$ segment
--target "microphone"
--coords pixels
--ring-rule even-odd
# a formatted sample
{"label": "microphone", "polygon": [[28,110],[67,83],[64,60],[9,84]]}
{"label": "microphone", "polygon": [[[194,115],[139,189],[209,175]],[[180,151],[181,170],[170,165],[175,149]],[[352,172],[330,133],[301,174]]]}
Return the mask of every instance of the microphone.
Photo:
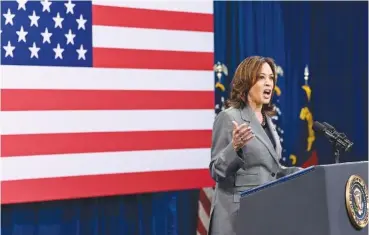
{"label": "microphone", "polygon": [[315,121],[313,125],[313,129],[317,132],[319,133],[323,133],[333,145],[335,158],[336,163],[340,162],[339,161],[340,149],[344,150],[345,152],[349,151],[353,144],[346,136],[344,133],[339,133],[334,127],[329,124],[325,122],[321,123],[317,121]]}
{"label": "microphone", "polygon": [[322,125],[320,122],[316,121],[315,121],[313,125],[313,129],[317,132],[323,133],[329,140],[330,142],[334,143],[339,147],[345,151],[349,151],[353,144],[346,136],[344,133],[339,133],[334,127],[324,121]]}
{"label": "microphone", "polygon": [[326,122],[323,122],[323,125],[332,130],[335,130],[335,128]]}

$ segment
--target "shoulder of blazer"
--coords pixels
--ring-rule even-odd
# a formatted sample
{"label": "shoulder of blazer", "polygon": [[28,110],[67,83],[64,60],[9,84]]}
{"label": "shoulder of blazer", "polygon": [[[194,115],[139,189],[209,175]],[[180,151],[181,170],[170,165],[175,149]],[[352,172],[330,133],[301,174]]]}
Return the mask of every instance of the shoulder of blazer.
{"label": "shoulder of blazer", "polygon": [[230,107],[226,109],[222,111],[222,112],[231,117],[241,116],[240,115],[240,110],[232,107]]}
{"label": "shoulder of blazer", "polygon": [[220,112],[218,115],[222,113],[223,113],[229,117],[239,119],[241,119],[247,122],[250,122],[251,119],[250,112],[249,108],[247,106],[241,109],[236,108],[232,107],[230,107]]}

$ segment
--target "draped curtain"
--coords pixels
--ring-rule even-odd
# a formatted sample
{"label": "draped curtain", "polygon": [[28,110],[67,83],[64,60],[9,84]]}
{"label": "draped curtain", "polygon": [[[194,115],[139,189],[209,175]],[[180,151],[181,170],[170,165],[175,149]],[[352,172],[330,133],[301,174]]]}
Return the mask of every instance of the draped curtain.
{"label": "draped curtain", "polygon": [[[280,75],[277,84],[281,91],[280,96],[276,96],[274,101],[281,111],[277,122],[283,133],[284,161],[286,165],[292,164],[288,157],[291,152],[302,150],[305,140],[300,138],[300,132],[307,126],[300,123],[299,113],[305,97],[301,87],[304,83],[304,69],[307,64],[310,70],[309,81],[312,91],[312,111],[316,120],[328,122],[347,134],[355,143],[352,152],[341,157],[343,161],[367,160],[368,126],[368,101],[367,97],[368,79],[367,45],[368,41],[367,2],[288,2],[214,1],[215,61],[227,66],[229,75],[223,75],[221,81],[227,90],[216,90],[216,103],[221,104],[221,97],[227,98],[233,74],[239,62],[251,55],[272,56],[283,70],[283,75]],[[198,199],[198,190],[85,199],[10,205],[1,205],[1,235],[116,235],[120,234],[161,235],[175,234],[192,235],[196,234]],[[329,144],[322,136],[316,140],[320,163],[333,163]]]}
{"label": "draped curtain", "polygon": [[[346,134],[350,140],[354,142],[352,150],[341,155],[341,162],[347,162],[368,160],[368,1],[358,2],[315,2],[311,2],[311,46],[311,83],[314,93],[312,100],[314,107],[316,120],[325,121],[334,126],[337,130]],[[319,159],[321,164],[327,164],[333,161],[332,150],[327,140],[322,137],[317,139],[317,147],[320,155]]]}
{"label": "draped curtain", "polygon": [[69,200],[46,202],[24,204],[2,205],[1,212],[1,234],[6,235],[121,235],[182,235],[195,234],[196,228],[197,204],[198,194],[197,190],[190,190],[178,192],[169,192],[148,194],[125,196]]}

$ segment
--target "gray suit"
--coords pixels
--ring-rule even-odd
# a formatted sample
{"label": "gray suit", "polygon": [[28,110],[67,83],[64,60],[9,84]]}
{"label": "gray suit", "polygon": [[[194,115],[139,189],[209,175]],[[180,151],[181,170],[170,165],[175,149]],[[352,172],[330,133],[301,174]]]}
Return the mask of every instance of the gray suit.
{"label": "gray suit", "polygon": [[[277,175],[281,176],[289,174],[299,170],[301,168],[293,167],[284,167],[279,162],[281,155],[281,146],[278,135],[269,117],[267,117],[267,122],[270,127],[270,130],[275,143],[275,148],[264,130],[258,121],[254,113],[248,106],[242,109],[230,108],[219,113],[215,119],[213,129],[210,170],[212,178],[216,181],[216,185],[212,203],[210,219],[209,234],[214,235],[234,235],[236,218],[238,213],[240,198],[240,192],[276,179]],[[243,148],[241,153],[237,154],[231,144],[233,127],[232,121],[236,121],[240,125],[245,122],[249,124],[255,135]]]}

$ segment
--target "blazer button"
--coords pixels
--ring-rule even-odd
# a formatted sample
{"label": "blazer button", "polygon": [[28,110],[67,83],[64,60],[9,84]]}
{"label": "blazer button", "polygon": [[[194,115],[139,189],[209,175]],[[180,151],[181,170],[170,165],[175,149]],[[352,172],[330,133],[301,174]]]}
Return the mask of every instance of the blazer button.
{"label": "blazer button", "polygon": [[274,172],[270,175],[273,177],[275,177],[276,174]]}

